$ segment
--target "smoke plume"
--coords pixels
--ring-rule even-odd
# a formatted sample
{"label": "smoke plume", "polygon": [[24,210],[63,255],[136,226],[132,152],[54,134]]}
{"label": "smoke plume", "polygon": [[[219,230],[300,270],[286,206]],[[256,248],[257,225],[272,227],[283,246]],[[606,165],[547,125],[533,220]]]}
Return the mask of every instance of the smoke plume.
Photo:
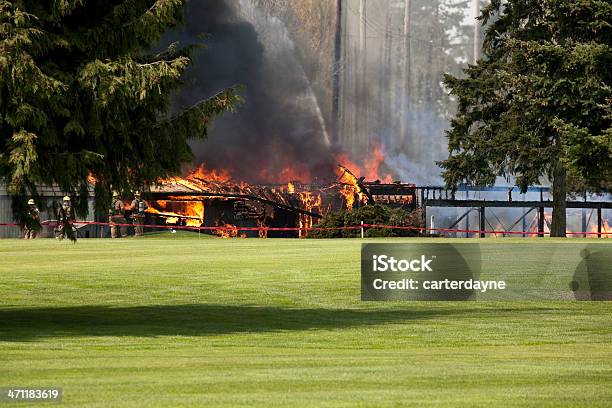
{"label": "smoke plume", "polygon": [[206,47],[198,52],[193,66],[188,73],[188,84],[176,100],[180,107],[192,105],[226,87],[238,84],[244,86],[243,94],[247,102],[234,114],[227,114],[215,121],[208,140],[194,142],[192,146],[196,157],[196,164],[205,163],[208,167],[228,170],[233,178],[250,182],[273,182],[327,180],[333,177],[335,165],[335,149],[330,146],[326,128],[310,83],[296,55],[295,47],[281,21],[255,8],[249,0],[191,0],[185,13],[185,27],[171,34],[169,40],[186,44],[199,42],[202,34],[207,34]]}

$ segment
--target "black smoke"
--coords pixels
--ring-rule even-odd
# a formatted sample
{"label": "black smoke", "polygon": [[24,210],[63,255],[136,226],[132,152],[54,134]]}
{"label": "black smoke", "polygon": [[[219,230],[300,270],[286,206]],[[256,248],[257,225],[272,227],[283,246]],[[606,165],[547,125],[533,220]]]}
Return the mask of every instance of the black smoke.
{"label": "black smoke", "polygon": [[295,178],[283,173],[283,169],[293,165],[305,180],[310,175],[313,179],[328,180],[334,177],[334,150],[327,142],[313,103],[312,94],[303,68],[297,60],[294,47],[286,34],[286,29],[279,20],[269,17],[264,41],[255,24],[242,17],[238,9],[249,1],[221,0],[190,0],[185,12],[185,27],[169,35],[168,41],[178,41],[184,45],[201,41],[202,34],[206,34],[205,48],[199,50],[187,75],[187,85],[176,100],[179,107],[190,106],[224,88],[238,84],[244,87],[242,92],[246,101],[235,114],[229,113],[215,121],[208,140],[192,142],[195,158],[194,166],[204,162],[210,168],[227,169],[235,179],[253,182],[289,181],[282,179]]}

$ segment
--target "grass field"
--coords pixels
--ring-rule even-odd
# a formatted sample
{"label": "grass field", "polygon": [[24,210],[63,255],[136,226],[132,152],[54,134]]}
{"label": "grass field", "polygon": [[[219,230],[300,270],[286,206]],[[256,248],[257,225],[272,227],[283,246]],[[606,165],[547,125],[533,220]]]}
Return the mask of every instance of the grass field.
{"label": "grass field", "polygon": [[612,405],[612,302],[420,302],[398,303],[360,302],[359,268],[360,240],[225,240],[162,235],[154,239],[82,240],[75,244],[50,240],[24,241],[0,240],[0,386],[58,386],[64,389],[63,407],[183,406],[370,406],[375,407],[426,406],[538,406],[604,407]]}

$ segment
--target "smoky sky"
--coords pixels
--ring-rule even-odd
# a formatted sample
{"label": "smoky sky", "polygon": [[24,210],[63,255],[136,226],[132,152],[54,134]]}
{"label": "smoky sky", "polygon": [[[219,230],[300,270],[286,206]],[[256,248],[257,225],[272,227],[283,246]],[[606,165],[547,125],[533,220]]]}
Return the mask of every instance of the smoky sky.
{"label": "smoky sky", "polygon": [[314,107],[315,103],[310,85],[304,73],[303,62],[298,62],[295,46],[287,35],[286,27],[278,20],[257,11],[253,18],[264,19],[266,33],[262,37],[260,25],[255,21],[249,21],[238,11],[240,6],[250,2],[233,0],[190,0],[186,8],[184,27],[170,34],[166,41],[177,41],[183,45],[202,41],[202,34],[208,36],[203,40],[206,47],[198,51],[187,74],[187,83],[176,100],[177,107],[188,107],[231,85],[241,85],[245,102],[236,113],[227,113],[216,120],[207,140],[191,143],[195,156],[194,166],[204,162],[209,168],[228,169],[235,179],[253,182],[289,181],[283,170],[291,165],[302,178],[325,180],[333,179],[335,162],[333,148],[329,146]]}

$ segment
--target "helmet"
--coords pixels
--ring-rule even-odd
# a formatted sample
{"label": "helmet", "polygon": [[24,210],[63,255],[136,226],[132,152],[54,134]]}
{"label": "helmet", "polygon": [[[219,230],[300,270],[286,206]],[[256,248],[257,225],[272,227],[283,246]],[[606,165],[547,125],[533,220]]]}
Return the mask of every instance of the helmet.
{"label": "helmet", "polygon": [[30,205],[35,205],[35,203],[34,199],[29,199],[27,204]]}
{"label": "helmet", "polygon": [[63,199],[63,201],[71,201],[71,200],[70,196],[64,196]]}
{"label": "helmet", "polygon": [[120,196],[118,191],[113,191],[112,196],[114,198],[116,198]]}

